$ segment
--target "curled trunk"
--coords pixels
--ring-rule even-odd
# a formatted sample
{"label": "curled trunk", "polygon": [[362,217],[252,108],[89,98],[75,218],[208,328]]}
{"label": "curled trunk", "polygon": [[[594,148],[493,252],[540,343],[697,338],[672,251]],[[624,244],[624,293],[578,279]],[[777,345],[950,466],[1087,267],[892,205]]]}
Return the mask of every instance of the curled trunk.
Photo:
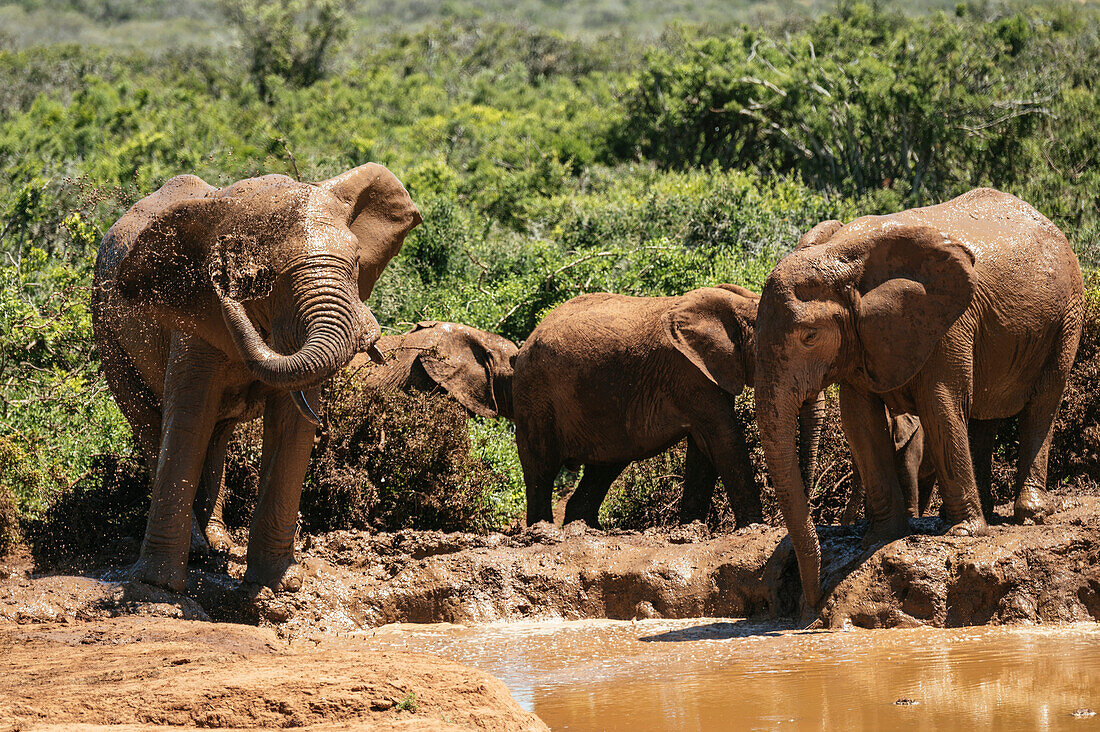
{"label": "curled trunk", "polygon": [[283,342],[300,340],[301,346],[293,353],[284,355],[273,350],[262,338],[241,303],[226,295],[219,297],[223,316],[235,345],[255,378],[273,387],[296,391],[314,386],[332,376],[349,362],[357,350],[365,350],[373,345],[380,335],[379,326],[369,311],[358,299],[350,285],[336,285],[331,278],[316,275],[299,279],[294,286],[297,312],[289,319],[305,337],[295,338],[283,333]]}

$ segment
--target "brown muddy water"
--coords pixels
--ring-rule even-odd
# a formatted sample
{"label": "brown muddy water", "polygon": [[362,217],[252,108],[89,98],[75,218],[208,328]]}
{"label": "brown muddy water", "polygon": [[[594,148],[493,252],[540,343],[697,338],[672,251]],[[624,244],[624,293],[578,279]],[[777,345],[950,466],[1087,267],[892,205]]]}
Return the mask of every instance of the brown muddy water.
{"label": "brown muddy water", "polygon": [[452,625],[393,625],[374,630],[373,639],[380,647],[432,652],[501,677],[522,707],[537,714],[554,730],[656,731],[751,730],[1100,730],[1100,706],[1100,624],[1047,627],[818,631],[794,631],[745,620],[685,620],[524,622],[467,627]]}

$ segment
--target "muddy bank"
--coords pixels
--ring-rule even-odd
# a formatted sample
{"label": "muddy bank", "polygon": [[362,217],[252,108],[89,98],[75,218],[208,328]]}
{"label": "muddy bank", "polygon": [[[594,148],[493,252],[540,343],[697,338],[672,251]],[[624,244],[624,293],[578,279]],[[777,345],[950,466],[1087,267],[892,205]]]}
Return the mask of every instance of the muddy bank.
{"label": "muddy bank", "polygon": [[[0,619],[29,621],[67,616],[92,619],[135,613],[277,625],[285,638],[325,631],[344,631],[396,622],[476,623],[525,619],[744,617],[804,619],[796,563],[784,530],[759,524],[730,534],[711,535],[700,525],[640,533],[605,533],[574,524],[563,529],[542,524],[515,536],[403,532],[388,534],[340,532],[305,538],[299,550],[308,577],[297,594],[246,598],[236,579],[243,575],[243,550],[207,564],[193,559],[187,598],[125,583],[122,569],[105,570],[94,579],[23,576],[16,571],[0,583]],[[821,617],[826,626],[896,627],[1066,622],[1100,618],[1100,497],[1064,498],[1064,508],[1040,526],[994,525],[988,537],[946,537],[939,519],[913,521],[914,535],[868,551],[862,550],[860,527],[822,527],[823,572],[829,595]]]}
{"label": "muddy bank", "polygon": [[[348,588],[355,604],[350,614],[367,625],[406,621],[471,623],[532,618],[613,618],[763,617],[799,619],[803,614],[797,568],[784,530],[758,525],[730,534],[711,536],[699,525],[666,532],[618,535],[588,530],[578,523],[563,530],[543,525],[514,538],[492,537],[333,534],[313,541],[311,553],[343,571],[382,574],[381,580]],[[996,525],[987,538],[944,537],[939,519],[913,521],[915,535],[865,552],[856,527],[822,528],[824,581],[831,592],[821,619],[826,626],[890,627],[920,624],[939,627],[999,623],[1063,622],[1100,619],[1100,501],[1092,496],[1070,500],[1046,525]],[[309,609],[309,587],[305,596],[289,601]]]}
{"label": "muddy bank", "polygon": [[502,683],[490,675],[432,655],[373,649],[361,638],[287,642],[270,629],[155,617],[123,617],[107,620],[24,624],[0,623],[0,729],[73,729],[78,725],[119,725],[124,729],[270,728],[415,730],[545,730],[547,726],[518,706]]}

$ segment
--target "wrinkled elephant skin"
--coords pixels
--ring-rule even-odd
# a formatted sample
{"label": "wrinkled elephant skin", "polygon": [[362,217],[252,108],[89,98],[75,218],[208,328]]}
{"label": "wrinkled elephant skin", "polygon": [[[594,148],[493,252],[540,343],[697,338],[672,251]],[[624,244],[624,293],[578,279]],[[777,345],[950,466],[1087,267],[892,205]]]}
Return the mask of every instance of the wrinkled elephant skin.
{"label": "wrinkled elephant skin", "polygon": [[[760,500],[741,427],[734,418],[733,398],[754,381],[754,325],[758,295],[740,287],[721,285],[671,297],[633,297],[604,293],[586,294],[564,303],[548,315],[525,342],[516,360],[514,395],[517,445],[526,483],[528,524],[552,520],[552,486],[562,466],[585,466],[582,480],[566,506],[565,523],[578,519],[598,527],[598,510],[611,484],[630,462],[656,455],[687,436],[688,442],[681,521],[705,520],[717,477],[721,477],[740,527],[761,520]],[[823,413],[819,400],[804,409],[806,433],[804,462],[812,473]]]}
{"label": "wrinkled elephant skin", "polygon": [[[250,531],[246,581],[288,591],[300,586],[293,550],[299,496],[315,432],[310,404],[317,404],[317,386],[378,340],[381,330],[364,303],[385,265],[399,250],[406,234],[421,218],[401,183],[383,166],[367,164],[315,185],[274,174],[243,180],[220,190],[191,175],[180,175],[132,207],[105,235],[96,262],[93,323],[107,381],[153,474],[152,502],[140,556],[131,573],[136,580],[177,590],[184,588],[195,492],[218,497],[227,444],[237,421],[264,413],[261,493]],[[228,540],[217,521],[203,528],[212,544]],[[210,517],[214,508],[206,505],[198,512]]]}
{"label": "wrinkled elephant skin", "polygon": [[923,448],[928,452],[953,535],[980,535],[987,531],[975,475],[968,421],[1020,416],[1020,447],[1017,464],[1015,518],[1040,520],[1049,509],[1045,490],[1047,459],[1053,422],[1080,336],[1084,311],[1084,289],[1078,262],[1065,236],[1035,209],[1015,197],[990,189],[977,189],[945,203],[884,216],[867,216],[844,225],[834,221],[819,224],[776,266],[764,286],[758,313],[756,408],[769,473],[797,555],[805,595],[810,606],[821,607],[820,548],[795,458],[794,437],[798,406],[829,384],[839,383],[843,427],[868,498],[870,526],[864,542],[870,545],[908,532],[888,414],[916,414],[924,431]]}

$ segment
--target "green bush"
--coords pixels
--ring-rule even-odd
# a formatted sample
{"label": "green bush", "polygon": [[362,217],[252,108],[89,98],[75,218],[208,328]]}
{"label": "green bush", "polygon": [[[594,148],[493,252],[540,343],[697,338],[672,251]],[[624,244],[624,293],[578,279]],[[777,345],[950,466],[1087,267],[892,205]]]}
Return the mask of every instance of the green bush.
{"label": "green bush", "polygon": [[477,531],[496,529],[513,518],[501,512],[514,508],[495,499],[511,491],[507,477],[490,470],[486,463],[472,454],[465,410],[448,398],[428,394],[365,390],[350,378],[337,378],[323,403],[327,424],[313,460],[302,496],[302,514],[306,529],[323,531],[338,528],[393,530],[404,528]]}

